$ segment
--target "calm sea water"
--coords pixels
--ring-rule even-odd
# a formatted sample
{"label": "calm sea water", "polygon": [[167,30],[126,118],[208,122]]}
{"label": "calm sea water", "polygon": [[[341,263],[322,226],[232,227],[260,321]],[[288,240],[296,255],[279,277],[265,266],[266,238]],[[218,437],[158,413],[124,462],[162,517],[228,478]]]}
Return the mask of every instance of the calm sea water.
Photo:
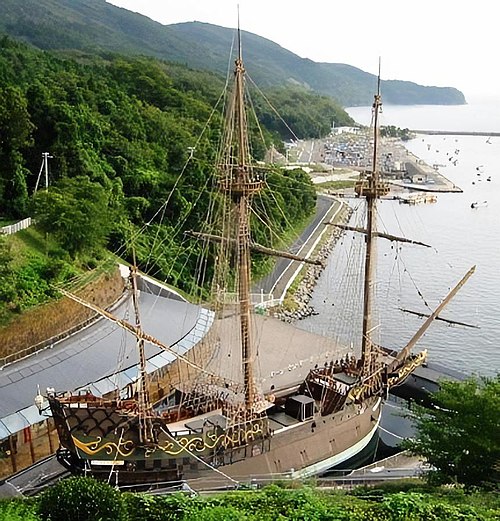
{"label": "calm sea water", "polygon": [[[411,206],[394,201],[383,201],[379,206],[379,223],[387,232],[425,242],[433,247],[399,246],[381,240],[378,249],[379,272],[376,290],[379,313],[376,322],[376,331],[381,345],[402,348],[421,324],[423,320],[400,310],[407,309],[424,313],[437,306],[455,283],[475,264],[476,272],[442,313],[442,317],[470,324],[477,327],[451,326],[436,320],[418,344],[428,349],[430,359],[459,370],[487,375],[497,374],[500,367],[500,137],[455,136],[420,136],[407,144],[407,148],[430,165],[438,164],[440,173],[462,188],[462,194],[438,194],[437,203]],[[298,323],[299,327],[327,334],[336,334],[341,341],[359,345],[360,313],[358,277],[359,266],[347,276],[341,274],[356,254],[354,250],[362,248],[362,240],[348,233],[334,250],[314,292],[312,304],[319,314]],[[500,132],[500,104],[480,104],[455,107],[445,106],[385,107],[381,122],[407,128]],[[359,107],[348,111],[359,123],[369,124],[371,109]],[[470,203],[487,201],[487,205],[472,209]]]}

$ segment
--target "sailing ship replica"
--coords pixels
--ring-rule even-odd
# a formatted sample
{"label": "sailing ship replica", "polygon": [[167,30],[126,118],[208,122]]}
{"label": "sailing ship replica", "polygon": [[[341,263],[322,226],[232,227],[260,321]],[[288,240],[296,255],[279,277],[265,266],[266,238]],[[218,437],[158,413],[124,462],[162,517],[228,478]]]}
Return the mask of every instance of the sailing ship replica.
{"label": "sailing ship replica", "polygon": [[[375,435],[379,424],[383,399],[390,387],[401,383],[426,357],[425,351],[412,355],[411,349],[451,296],[429,317],[406,347],[398,353],[382,349],[372,339],[372,293],[375,265],[374,243],[377,236],[375,207],[379,197],[388,191],[376,168],[378,115],[381,105],[380,89],[374,97],[374,145],[372,169],[357,186],[357,195],[366,199],[367,217],[366,228],[358,230],[366,236],[363,330],[360,355],[330,360],[322,366],[313,366],[301,381],[280,381],[278,376],[265,389],[260,386],[254,370],[256,357],[253,309],[249,299],[251,251],[255,246],[251,239],[250,212],[252,197],[264,187],[263,175],[253,167],[250,157],[244,96],[244,69],[240,49],[235,64],[233,94],[228,111],[225,149],[219,169],[218,187],[231,212],[227,224],[234,235],[203,237],[231,250],[236,267],[233,273],[238,296],[214,322],[237,321],[237,342],[231,342],[232,360],[238,360],[241,378],[217,375],[190,357],[177,355],[176,364],[182,369],[159,407],[150,400],[145,342],[172,352],[171,348],[142,330],[138,304],[137,269],[131,268],[130,289],[136,312],[135,325],[115,318],[91,304],[76,299],[135,335],[139,354],[138,377],[128,398],[119,392],[101,398],[87,391],[49,393],[48,399],[60,440],[58,459],[73,472],[90,474],[120,484],[188,481],[201,487],[218,480],[226,485],[254,476],[287,476],[300,478],[318,474],[349,459],[364,449]],[[221,339],[210,332],[200,344],[206,346]],[[451,293],[456,292],[470,272]]]}

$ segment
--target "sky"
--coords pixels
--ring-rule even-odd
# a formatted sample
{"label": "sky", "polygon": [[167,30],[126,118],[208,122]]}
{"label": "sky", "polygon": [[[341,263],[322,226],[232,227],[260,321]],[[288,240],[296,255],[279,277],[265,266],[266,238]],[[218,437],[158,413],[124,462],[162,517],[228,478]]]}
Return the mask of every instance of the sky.
{"label": "sky", "polygon": [[163,24],[197,21],[228,27],[236,27],[238,4],[240,13],[240,25],[242,29],[269,39],[300,56],[319,62],[346,63],[376,75],[380,55],[382,79],[394,79],[410,81],[424,85],[456,87],[464,93],[468,102],[500,98],[500,68],[496,57],[499,31],[496,2],[492,0],[305,0],[139,0],[106,0],[115,5],[142,14]]}

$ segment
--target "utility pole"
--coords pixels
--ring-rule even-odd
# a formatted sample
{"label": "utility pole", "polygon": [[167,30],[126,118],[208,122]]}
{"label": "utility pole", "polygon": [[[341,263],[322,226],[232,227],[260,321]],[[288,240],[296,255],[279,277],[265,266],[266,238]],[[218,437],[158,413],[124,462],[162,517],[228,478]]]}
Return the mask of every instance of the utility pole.
{"label": "utility pole", "polygon": [[35,187],[34,192],[35,193],[37,192],[40,180],[43,171],[45,178],[45,190],[48,191],[48,160],[54,158],[48,152],[44,152],[43,154],[42,152],[42,164],[40,169]]}

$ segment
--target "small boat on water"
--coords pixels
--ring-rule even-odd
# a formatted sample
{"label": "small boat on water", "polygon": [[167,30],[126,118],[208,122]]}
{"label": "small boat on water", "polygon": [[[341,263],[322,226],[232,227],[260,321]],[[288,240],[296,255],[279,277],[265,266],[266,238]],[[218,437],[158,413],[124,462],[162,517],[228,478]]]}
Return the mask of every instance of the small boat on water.
{"label": "small boat on water", "polygon": [[483,201],[481,202],[475,202],[471,203],[471,208],[473,208],[484,207],[488,205],[488,203],[487,201]]}
{"label": "small boat on water", "polygon": [[437,197],[435,194],[425,193],[414,193],[416,194],[411,194],[407,197],[403,197],[399,199],[401,203],[415,205],[413,204],[428,203],[433,203],[437,201]]}

